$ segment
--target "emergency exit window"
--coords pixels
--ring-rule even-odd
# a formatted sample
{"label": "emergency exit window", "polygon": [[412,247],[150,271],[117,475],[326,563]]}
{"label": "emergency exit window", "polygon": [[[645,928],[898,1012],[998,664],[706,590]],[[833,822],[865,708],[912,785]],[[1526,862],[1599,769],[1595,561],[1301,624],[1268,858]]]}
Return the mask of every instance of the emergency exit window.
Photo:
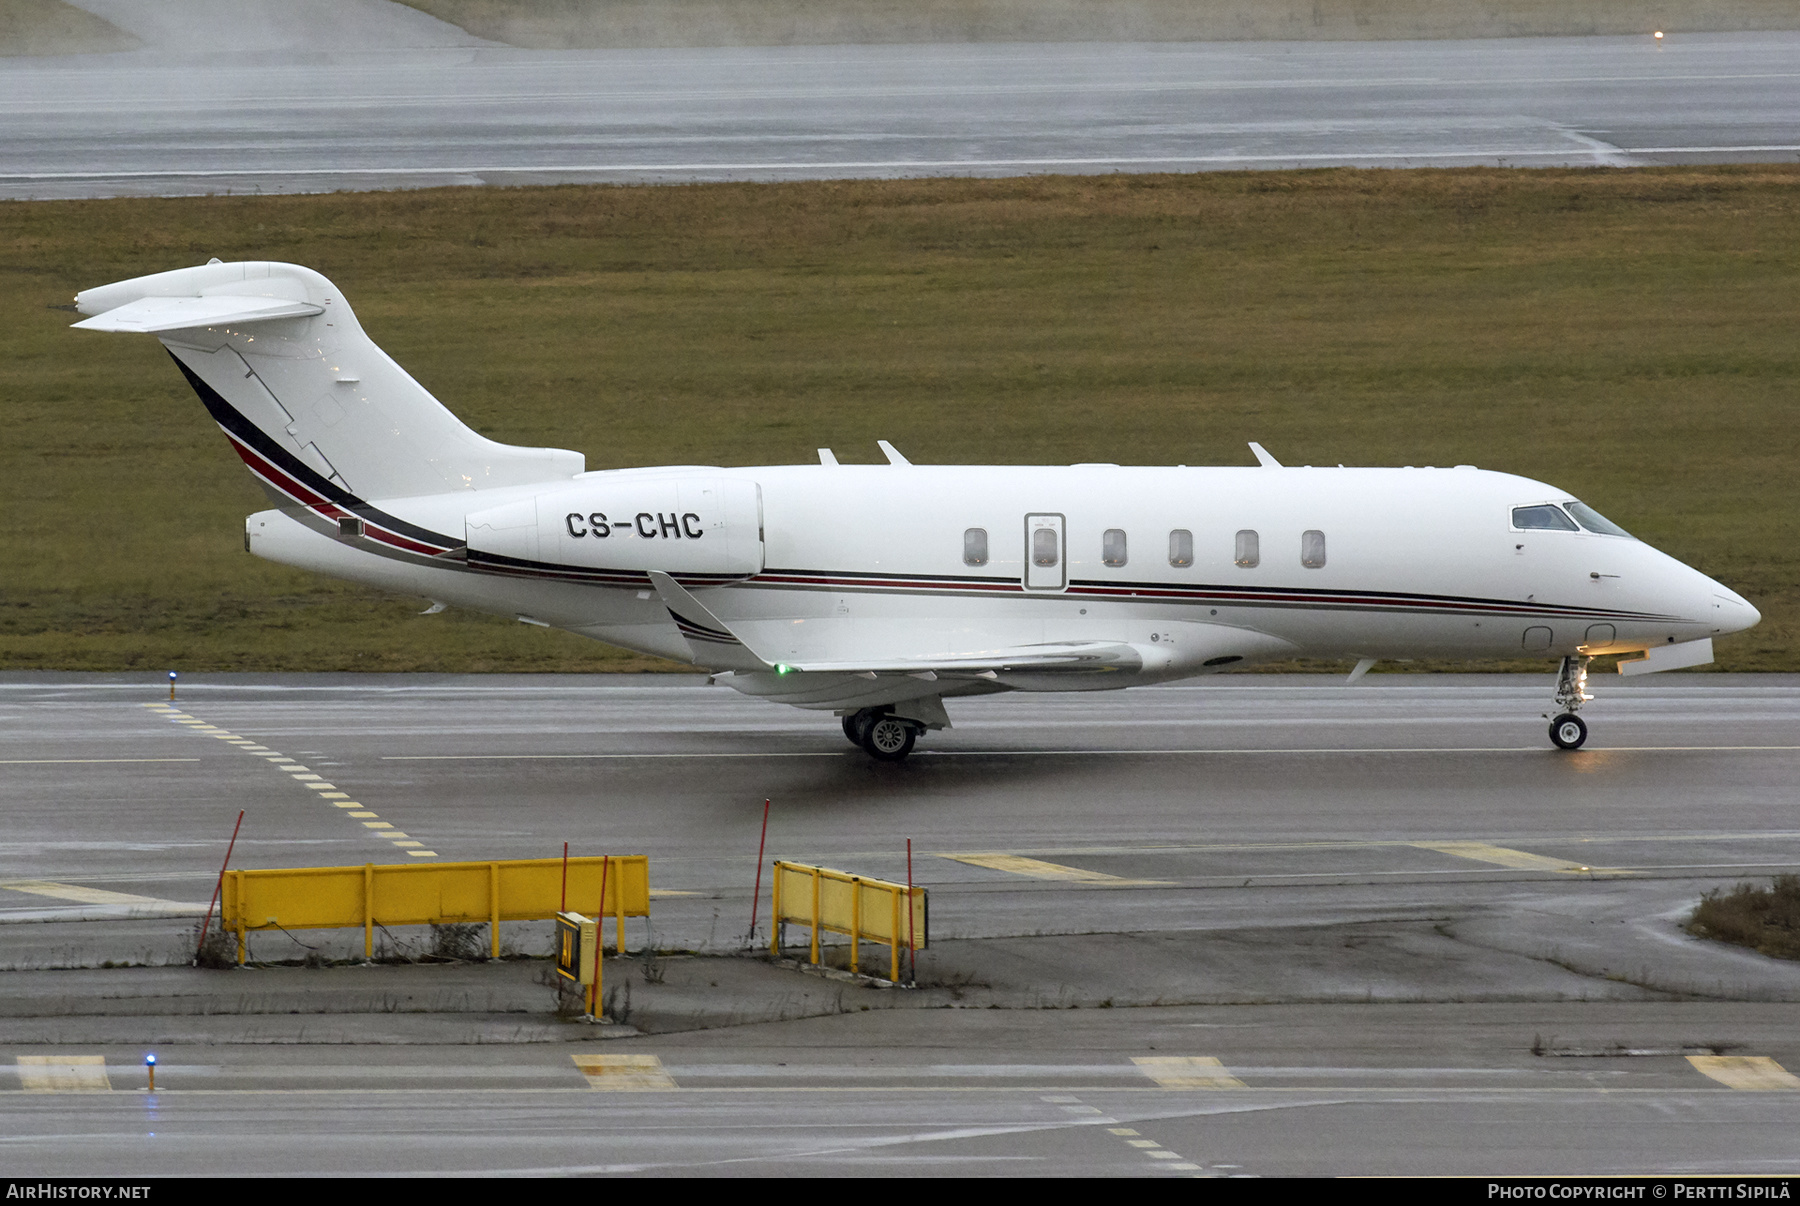
{"label": "emergency exit window", "polygon": [[1260,561],[1258,532],[1254,530],[1241,530],[1236,533],[1234,562],[1238,567],[1251,568],[1258,566]]}
{"label": "emergency exit window", "polygon": [[1169,535],[1169,563],[1172,567],[1183,568],[1193,564],[1193,538],[1190,530],[1172,530]]}
{"label": "emergency exit window", "polygon": [[1034,530],[1032,538],[1032,559],[1035,566],[1047,568],[1056,566],[1059,562],[1059,532],[1053,528],[1045,527]]}

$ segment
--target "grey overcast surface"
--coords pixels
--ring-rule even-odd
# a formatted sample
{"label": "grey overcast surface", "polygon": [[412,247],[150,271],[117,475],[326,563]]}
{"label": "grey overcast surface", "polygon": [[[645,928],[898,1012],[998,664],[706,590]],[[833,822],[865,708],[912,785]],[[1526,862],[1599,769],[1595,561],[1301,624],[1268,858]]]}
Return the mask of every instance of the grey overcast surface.
{"label": "grey overcast surface", "polygon": [[[1542,729],[1551,676],[1232,677],[1117,694],[994,697],[953,708],[957,724],[901,766],[876,765],[847,747],[832,718],[784,710],[687,677],[206,676],[184,685],[173,717],[157,677],[0,675],[0,963],[11,969],[0,1043],[13,1057],[99,1056],[110,1092],[74,1098],[10,1092],[45,1074],[0,1060],[0,1131],[18,1173],[556,1172],[1213,1175],[1342,1172],[1794,1172],[1800,1092],[1753,1092],[1694,1063],[1721,1056],[1800,1070],[1800,967],[1696,941],[1678,927],[1702,891],[1799,866],[1800,677],[1703,675],[1596,681],[1592,745],[1573,756],[1549,748]],[[445,860],[629,851],[652,858],[656,943],[722,955],[666,959],[654,983],[636,958],[608,968],[644,1035],[604,1042],[553,1018],[529,963],[211,972],[168,967],[98,970],[101,960],[179,960],[183,933],[206,901],[238,807],[248,811],[235,862],[245,867],[397,861],[392,840],[350,818],[295,773],[318,775]],[[908,836],[933,919],[918,992],[866,990],[723,955],[743,944],[764,797],[773,798],[768,855],[903,878]],[[609,1091],[572,1057],[596,1052],[652,1058],[662,1091]],[[254,935],[251,954],[268,960],[360,946],[360,933]],[[1169,1088],[1162,1057],[1216,1059]],[[519,949],[547,948],[543,925],[508,930]],[[145,1050],[159,1052],[158,1094],[142,1092]],[[1035,861],[1010,871],[968,859],[998,854]]]}
{"label": "grey overcast surface", "polygon": [[[1682,35],[1658,45],[1648,38],[1564,38],[1378,43],[1087,44],[798,47],[556,52],[487,47],[459,34],[400,39],[383,25],[367,50],[332,37],[301,54],[192,37],[124,54],[0,61],[0,198],[320,191],[453,185],[1033,174],[1334,166],[1579,165],[1791,161],[1800,157],[1800,32]],[[87,4],[128,25],[129,9]]]}

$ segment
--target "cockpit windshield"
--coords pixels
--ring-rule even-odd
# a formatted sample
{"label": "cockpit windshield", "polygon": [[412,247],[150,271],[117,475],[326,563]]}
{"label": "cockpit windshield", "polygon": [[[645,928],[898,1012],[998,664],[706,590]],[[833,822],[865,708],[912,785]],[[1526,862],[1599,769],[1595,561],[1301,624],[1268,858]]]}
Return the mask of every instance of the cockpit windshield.
{"label": "cockpit windshield", "polygon": [[1608,520],[1591,507],[1581,502],[1572,500],[1565,504],[1566,509],[1585,530],[1598,534],[1630,538],[1630,533]]}
{"label": "cockpit windshield", "polygon": [[1532,506],[1517,507],[1512,510],[1512,523],[1515,528],[1525,530],[1554,530],[1577,531],[1577,526],[1559,507],[1547,504]]}

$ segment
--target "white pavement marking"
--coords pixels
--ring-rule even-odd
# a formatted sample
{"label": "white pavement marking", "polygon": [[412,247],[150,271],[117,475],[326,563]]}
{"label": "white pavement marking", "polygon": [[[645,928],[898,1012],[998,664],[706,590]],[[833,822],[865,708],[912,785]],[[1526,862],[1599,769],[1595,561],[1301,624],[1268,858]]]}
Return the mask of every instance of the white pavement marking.
{"label": "white pavement marking", "polygon": [[104,1057],[97,1055],[73,1055],[69,1056],[18,1056],[17,1061],[22,1091],[45,1093],[98,1092],[110,1091],[112,1087],[107,1076]]}
{"label": "white pavement marking", "polygon": [[14,759],[0,760],[0,765],[57,764],[145,763],[189,763],[202,761],[198,758],[186,757],[160,757],[156,758],[92,758],[70,759]]}

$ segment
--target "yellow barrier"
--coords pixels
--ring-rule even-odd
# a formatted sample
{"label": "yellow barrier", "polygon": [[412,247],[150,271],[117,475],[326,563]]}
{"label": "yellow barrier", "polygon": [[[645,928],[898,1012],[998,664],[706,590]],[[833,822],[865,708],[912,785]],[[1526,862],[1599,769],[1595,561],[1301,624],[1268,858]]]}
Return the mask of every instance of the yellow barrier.
{"label": "yellow barrier", "polygon": [[[245,960],[245,932],[268,928],[299,929],[362,926],[365,931],[365,957],[373,956],[373,927],[474,922],[489,923],[493,956],[499,956],[499,922],[511,920],[547,920],[555,917],[563,900],[563,859],[457,863],[234,870],[225,874],[222,917],[226,926],[237,930],[239,963]],[[616,917],[618,951],[624,953],[624,918],[649,916],[648,856],[570,858],[567,862],[567,893],[570,906]],[[603,866],[609,862],[602,899]]]}
{"label": "yellow barrier", "polygon": [[926,889],[849,874],[821,867],[775,861],[772,885],[772,953],[781,956],[781,924],[789,922],[811,926],[811,963],[819,964],[822,932],[846,933],[851,939],[851,972],[859,971],[860,945],[863,939],[891,946],[890,980],[899,981],[900,949],[923,950],[928,944],[928,905]]}

